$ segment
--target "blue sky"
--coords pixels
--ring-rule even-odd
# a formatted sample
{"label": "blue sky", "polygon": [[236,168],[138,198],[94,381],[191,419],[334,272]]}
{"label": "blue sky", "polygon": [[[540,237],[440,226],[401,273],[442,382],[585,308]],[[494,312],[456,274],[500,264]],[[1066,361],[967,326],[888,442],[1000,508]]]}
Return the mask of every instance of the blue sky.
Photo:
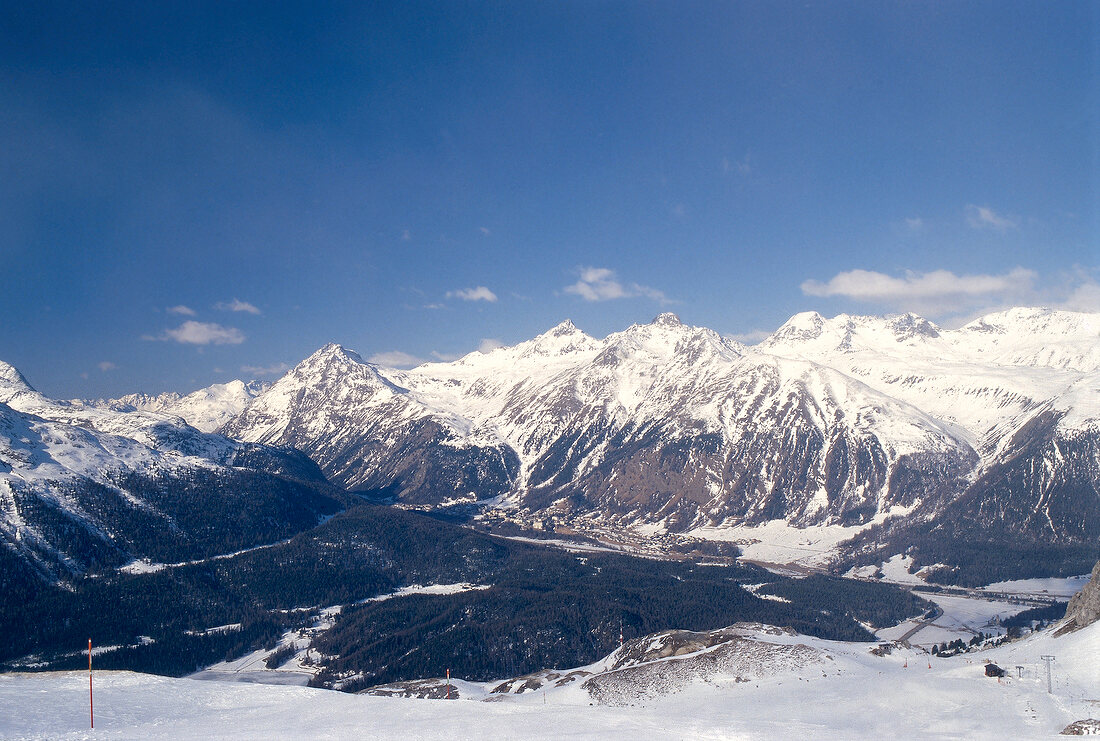
{"label": "blue sky", "polygon": [[947,324],[1016,303],[1100,310],[1098,109],[1100,14],[1095,3],[931,2],[584,2],[523,2],[6,4],[0,14],[0,358],[17,365],[40,390],[60,398],[191,389],[239,377],[271,377],[326,342],[337,341],[387,363],[454,357],[484,345],[522,341],[568,318],[597,337],[671,309],[687,322],[752,339],[799,311],[878,313],[914,310]]}

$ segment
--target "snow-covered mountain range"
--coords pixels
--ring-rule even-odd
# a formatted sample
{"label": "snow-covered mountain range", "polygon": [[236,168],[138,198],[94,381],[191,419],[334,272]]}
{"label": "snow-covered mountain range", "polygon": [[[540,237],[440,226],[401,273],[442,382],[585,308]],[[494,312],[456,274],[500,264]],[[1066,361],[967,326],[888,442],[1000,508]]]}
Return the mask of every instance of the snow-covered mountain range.
{"label": "snow-covered mountain range", "polygon": [[[848,551],[871,561],[909,551],[915,566],[954,562],[939,545],[1007,540],[1066,549],[1093,549],[1100,540],[1100,314],[1013,308],[947,331],[916,315],[879,317],[796,315],[757,346],[746,346],[668,314],[597,340],[567,321],[524,343],[403,371],[379,367],[340,345],[326,345],[267,388],[238,381],[180,396],[132,396],[108,402],[58,403],[35,392],[12,366],[0,365],[0,402],[8,441],[0,456],[0,474],[10,487],[74,477],[111,487],[103,472],[233,464],[247,452],[286,472],[269,446],[303,451],[336,485],[359,491],[383,492],[406,504],[434,507],[487,500],[534,516],[559,515],[645,532],[710,532],[780,521],[798,528],[825,525],[864,531]],[[224,419],[217,436],[199,432]]]}
{"label": "snow-covered mountain range", "polygon": [[87,407],[107,408],[115,411],[128,412],[140,411],[155,412],[183,418],[193,427],[203,432],[214,432],[243,410],[253,399],[270,386],[266,382],[234,380],[223,384],[215,384],[182,396],[174,391],[151,396],[141,393],[128,394],[116,399],[74,400],[77,404]]}
{"label": "snow-covered mountain range", "polygon": [[210,555],[277,540],[314,525],[320,516],[337,511],[343,505],[339,493],[329,487],[315,464],[297,451],[243,443],[196,430],[179,417],[144,411],[125,412],[49,399],[35,390],[14,367],[0,361],[0,547],[6,580],[56,581],[120,565],[136,558],[171,561]]}
{"label": "snow-covered mountain range", "polygon": [[598,340],[567,321],[528,342],[403,371],[377,367],[338,345],[324,346],[261,394],[221,430],[237,440],[294,446],[310,455],[333,481],[353,489],[392,491],[401,502],[433,504],[494,497],[534,512],[569,512],[623,525],[678,531],[785,520],[793,525],[865,525],[895,515],[928,523],[953,508],[954,517],[997,520],[998,531],[1060,543],[1096,543],[1100,532],[1100,440],[1100,315],[1039,309],[1011,309],[947,331],[916,315],[877,317],[796,315],[762,343],[750,348],[666,314]]}

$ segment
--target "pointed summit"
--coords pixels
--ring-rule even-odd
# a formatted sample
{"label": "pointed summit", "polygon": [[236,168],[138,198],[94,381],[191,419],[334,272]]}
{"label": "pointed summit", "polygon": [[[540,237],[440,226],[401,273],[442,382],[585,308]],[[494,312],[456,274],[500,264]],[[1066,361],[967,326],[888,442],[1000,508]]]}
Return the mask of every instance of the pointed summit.
{"label": "pointed summit", "polygon": [[13,390],[30,391],[35,391],[26,380],[19,370],[12,365],[0,360],[0,387],[7,387]]}
{"label": "pointed summit", "polygon": [[38,393],[26,380],[19,370],[4,361],[0,361],[0,402],[10,403],[18,397],[24,397],[28,395],[39,397]]}
{"label": "pointed summit", "polygon": [[551,329],[527,342],[521,343],[515,347],[521,357],[539,357],[562,356],[591,349],[598,343],[574,325],[571,320],[566,319]]}
{"label": "pointed summit", "polygon": [[783,343],[793,342],[795,343],[815,339],[821,335],[826,325],[826,320],[817,311],[808,311],[795,314],[789,319],[770,337],[765,340],[761,345],[767,347]]}
{"label": "pointed summit", "polygon": [[682,322],[676,314],[671,312],[664,312],[655,317],[651,323],[651,324],[656,326],[673,327],[682,326]]}
{"label": "pointed summit", "polygon": [[332,360],[351,361],[361,364],[365,362],[357,352],[348,349],[337,343],[328,343],[308,357],[303,363],[328,362]]}
{"label": "pointed summit", "polygon": [[574,334],[580,331],[571,320],[567,318],[563,321],[544,334],[544,336],[560,337]]}

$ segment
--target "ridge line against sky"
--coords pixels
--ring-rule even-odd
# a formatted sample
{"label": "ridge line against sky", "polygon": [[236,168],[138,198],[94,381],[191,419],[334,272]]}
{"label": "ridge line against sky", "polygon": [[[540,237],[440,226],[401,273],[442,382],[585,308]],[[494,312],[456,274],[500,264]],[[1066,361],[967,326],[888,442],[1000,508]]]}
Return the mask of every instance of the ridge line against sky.
{"label": "ridge line against sky", "polygon": [[692,323],[752,342],[799,312],[878,314],[911,310],[947,326],[1014,304],[1100,311],[1098,5],[1084,2],[832,3],[391,3],[112,5],[109,9],[48,3],[8,7],[0,34],[0,252],[5,278],[0,296],[0,353],[51,397],[106,397],[131,392],[186,391],[239,377],[272,377],[332,339],[388,365],[405,365],[523,341],[569,317],[591,335],[604,335],[671,309]]}

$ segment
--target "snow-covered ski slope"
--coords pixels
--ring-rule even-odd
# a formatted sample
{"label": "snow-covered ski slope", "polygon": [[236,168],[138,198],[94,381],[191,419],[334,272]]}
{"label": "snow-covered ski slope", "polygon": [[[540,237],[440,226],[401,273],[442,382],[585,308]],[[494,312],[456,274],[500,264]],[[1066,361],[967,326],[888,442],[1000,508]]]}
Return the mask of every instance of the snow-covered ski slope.
{"label": "snow-covered ski slope", "polygon": [[[87,673],[0,675],[0,737],[7,739],[258,739],[436,739],[440,738],[579,739],[774,739],[801,738],[868,739],[1053,739],[1070,722],[1095,715],[1100,685],[1100,623],[1058,638],[1047,632],[980,653],[930,660],[926,654],[900,649],[884,657],[871,654],[868,645],[831,642],[763,628],[744,632],[752,650],[712,674],[678,671],[674,664],[699,658],[694,653],[658,660],[655,672],[636,665],[626,670],[611,704],[600,704],[580,681],[518,694],[491,694],[494,684],[453,683],[461,699],[451,701],[353,695],[309,688],[211,682],[116,672],[95,675],[96,730],[88,731]],[[984,676],[986,657],[1007,670],[1010,676],[1000,680]],[[1044,655],[1054,655],[1052,693],[1047,695]],[[673,677],[658,694],[644,683],[655,677]],[[614,664],[614,653],[600,665]]]}

